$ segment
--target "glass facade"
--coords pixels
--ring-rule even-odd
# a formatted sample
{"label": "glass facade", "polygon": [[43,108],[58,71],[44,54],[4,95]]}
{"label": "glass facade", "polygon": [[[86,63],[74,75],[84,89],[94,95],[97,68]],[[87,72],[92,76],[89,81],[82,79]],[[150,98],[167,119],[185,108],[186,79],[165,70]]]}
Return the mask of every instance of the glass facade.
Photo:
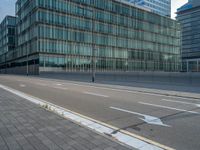
{"label": "glass facade", "polygon": [[138,6],[140,6],[148,9],[155,13],[159,14],[159,15],[171,17],[171,0],[122,0],[124,1],[132,3]]}
{"label": "glass facade", "polygon": [[182,52],[183,66],[183,70],[186,71],[200,71],[199,67],[200,53],[200,9],[200,4],[199,0],[193,0],[191,1],[190,1],[186,4],[180,8],[178,9],[177,16],[177,20],[181,23],[182,33]]}
{"label": "glass facade", "polygon": [[14,50],[16,45],[16,35],[15,37],[16,31],[16,17],[10,16],[6,16],[4,20],[1,22],[0,27],[0,68],[5,68],[6,66],[5,62],[11,59],[12,59]]}
{"label": "glass facade", "polygon": [[26,58],[28,55],[29,64],[35,64],[39,63],[40,71],[92,71],[92,58],[95,56],[96,67],[97,71],[133,71],[137,70],[142,71],[179,71],[180,67],[180,26],[176,21],[158,15],[115,0],[18,0],[16,4],[16,15],[18,16],[17,33],[18,40],[16,52],[15,54],[16,58]]}

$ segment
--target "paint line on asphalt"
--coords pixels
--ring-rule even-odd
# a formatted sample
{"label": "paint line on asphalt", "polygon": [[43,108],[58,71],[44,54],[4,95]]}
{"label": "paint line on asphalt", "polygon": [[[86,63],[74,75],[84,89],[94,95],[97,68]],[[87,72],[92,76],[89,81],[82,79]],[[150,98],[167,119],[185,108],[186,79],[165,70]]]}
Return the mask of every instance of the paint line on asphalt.
{"label": "paint line on asphalt", "polygon": [[51,86],[47,86],[47,84],[41,83],[34,83],[41,86],[45,86],[50,88],[54,88],[64,90],[68,90],[68,88],[62,87],[59,86],[60,84],[58,86],[60,87]]}
{"label": "paint line on asphalt", "polygon": [[63,85],[60,83],[55,84],[58,86],[59,86]]}
{"label": "paint line on asphalt", "polygon": [[[200,101],[200,99],[190,98],[175,96],[166,95],[157,93],[153,93],[147,92],[137,91],[125,89],[121,89],[115,88],[115,89],[111,87],[93,86],[95,85],[85,85],[70,81],[71,82],[66,82],[62,84],[65,85],[69,84],[68,85],[70,84],[71,85],[83,87],[87,87],[91,88],[90,87],[98,89],[109,90],[119,92],[124,92],[136,94],[148,95],[155,96],[164,97],[171,98],[182,99],[189,100]],[[52,79],[51,80],[47,79],[37,79],[35,80],[45,81],[58,82],[58,80]]]}
{"label": "paint line on asphalt", "polygon": [[68,88],[60,87],[51,87],[54,88],[64,90],[68,90]]}
{"label": "paint line on asphalt", "polygon": [[[75,83],[70,82],[66,82],[62,85],[66,84],[65,85],[67,84],[77,86],[84,87],[93,88],[105,90],[109,90],[119,92],[124,92],[136,94],[136,93],[148,95],[156,96],[160,95],[158,96],[162,96],[166,97],[166,96],[159,94],[149,93],[145,93],[138,91],[134,91],[123,89],[116,89],[108,87],[99,87],[101,86],[97,87],[99,86],[90,85],[86,85]],[[50,81],[47,79],[38,79],[36,80],[44,81],[47,80],[45,81]],[[56,83],[56,80],[55,81]]]}
{"label": "paint line on asphalt", "polygon": [[181,99],[191,101],[200,101],[200,99],[192,98],[181,97],[171,96],[167,95],[169,96],[165,96],[165,97],[170,98]]}
{"label": "paint line on asphalt", "polygon": [[[47,87],[52,88],[64,90],[68,90],[68,88],[62,87],[48,86],[47,84],[34,82],[34,84]],[[58,84],[57,86],[58,86],[62,84]]]}
{"label": "paint line on asphalt", "polygon": [[[109,135],[120,142],[134,148],[141,150],[174,150],[174,149],[158,143],[150,140],[128,132],[123,130],[119,130],[119,129],[110,125],[104,123],[82,115],[51,103],[41,99],[29,95],[19,91],[6,86],[0,84],[0,88],[1,88],[18,96],[26,99],[31,102],[41,106],[48,106],[48,109],[64,117],[82,125],[83,126],[87,127],[90,129],[102,134]],[[114,131],[118,131],[119,132],[114,132]]]}
{"label": "paint line on asphalt", "polygon": [[21,84],[18,86],[22,87],[26,87],[26,85],[25,84]]}
{"label": "paint line on asphalt", "polygon": [[90,92],[86,92],[88,91],[82,93],[84,93],[85,94],[95,96],[108,98],[109,96],[96,93]]}
{"label": "paint line on asphalt", "polygon": [[[135,91],[131,91],[119,89],[115,89],[104,87],[99,87],[91,85],[84,85],[76,83],[66,82],[67,83],[59,84],[61,83],[56,83],[56,86],[57,85],[61,86],[62,84],[63,86],[68,84],[69,85],[84,87],[94,88],[98,89],[109,90],[118,92],[122,92],[135,93],[139,93]],[[85,94],[96,96],[104,97],[108,97],[110,96],[95,93],[91,92],[82,92]],[[39,80],[42,82],[47,81],[50,81],[47,79],[36,79]],[[51,81],[53,85],[54,84],[55,84],[54,82],[58,82],[56,80],[54,81],[55,80]]]}
{"label": "paint line on asphalt", "polygon": [[147,123],[148,124],[157,125],[167,127],[172,127],[170,125],[164,124],[160,118],[144,114],[136,112],[135,112],[128,110],[120,108],[114,107],[109,107],[112,109],[128,113],[141,116],[145,118],[144,119],[142,118],[138,118],[140,119]]}
{"label": "paint line on asphalt", "polygon": [[188,100],[200,101],[200,99],[187,98],[183,97],[176,96],[172,96],[161,94],[146,92],[138,91],[122,89],[117,89],[116,87],[116,89],[108,87],[103,87],[91,85],[84,85],[76,83],[67,82],[63,84],[68,84],[76,86],[85,87],[89,87],[90,89],[90,87],[98,89],[107,90],[119,92],[123,92],[135,94],[149,95],[154,96],[165,97],[170,98],[168,97],[173,98]]}
{"label": "paint line on asphalt", "polygon": [[164,99],[160,100],[162,101],[166,101],[169,102],[178,103],[190,105],[194,105],[195,106],[200,107],[200,104],[198,104],[186,102],[174,100]]}
{"label": "paint line on asphalt", "polygon": [[168,109],[173,110],[184,112],[195,114],[200,114],[199,112],[194,111],[190,111],[183,109],[176,108],[162,105],[153,104],[142,102],[137,102],[144,105],[146,105],[156,107]]}

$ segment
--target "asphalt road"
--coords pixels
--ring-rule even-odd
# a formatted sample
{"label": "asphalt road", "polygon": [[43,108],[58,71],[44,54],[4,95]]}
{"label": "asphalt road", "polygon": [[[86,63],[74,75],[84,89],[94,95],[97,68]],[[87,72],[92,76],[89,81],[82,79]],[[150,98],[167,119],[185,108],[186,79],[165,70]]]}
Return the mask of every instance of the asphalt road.
{"label": "asphalt road", "polygon": [[4,85],[45,100],[68,109],[92,118],[142,136],[170,147],[180,150],[200,150],[200,99],[193,99],[176,97],[164,96],[154,94],[137,92],[128,90],[118,89],[113,86],[113,88],[101,87],[96,86],[95,84],[91,86],[83,83],[64,81],[36,78],[32,78],[20,76],[6,76],[0,75],[0,84]]}

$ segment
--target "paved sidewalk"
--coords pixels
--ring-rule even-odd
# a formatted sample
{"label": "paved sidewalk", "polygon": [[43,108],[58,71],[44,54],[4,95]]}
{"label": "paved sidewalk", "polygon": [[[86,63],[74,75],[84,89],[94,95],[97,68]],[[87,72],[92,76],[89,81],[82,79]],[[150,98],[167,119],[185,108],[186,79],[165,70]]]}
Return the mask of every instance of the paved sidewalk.
{"label": "paved sidewalk", "polygon": [[118,150],[128,150],[128,148],[119,144],[114,141],[85,128],[78,125],[55,114],[44,109],[28,101],[6,91],[0,88],[0,150],[63,150]]}

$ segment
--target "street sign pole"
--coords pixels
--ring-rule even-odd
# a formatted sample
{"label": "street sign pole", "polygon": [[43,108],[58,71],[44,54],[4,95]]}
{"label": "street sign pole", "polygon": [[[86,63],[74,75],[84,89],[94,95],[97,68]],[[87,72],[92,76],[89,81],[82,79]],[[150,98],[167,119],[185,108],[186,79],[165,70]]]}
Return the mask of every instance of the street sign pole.
{"label": "street sign pole", "polygon": [[96,59],[95,61],[96,57],[94,56],[96,56],[95,52],[94,37],[94,25],[95,27],[94,20],[94,10],[92,10],[92,80],[93,84],[95,81],[96,67]]}

